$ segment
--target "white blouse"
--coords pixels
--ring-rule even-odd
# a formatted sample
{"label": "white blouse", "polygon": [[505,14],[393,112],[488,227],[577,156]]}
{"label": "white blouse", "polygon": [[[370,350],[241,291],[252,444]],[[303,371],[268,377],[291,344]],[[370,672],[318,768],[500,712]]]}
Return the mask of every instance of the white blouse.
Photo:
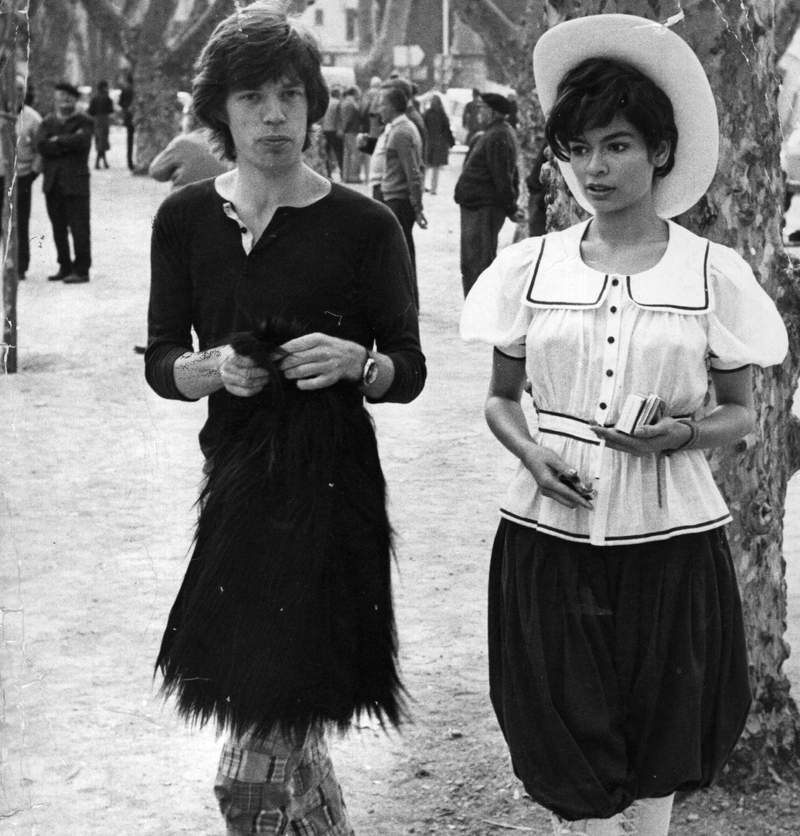
{"label": "white blouse", "polygon": [[559,233],[528,239],[505,249],[477,281],[464,304],[460,332],[465,341],[486,341],[508,356],[525,361],[539,423],[533,437],[537,443],[552,449],[596,488],[595,510],[569,509],[542,495],[529,471],[520,464],[501,509],[503,517],[565,539],[599,545],[618,545],[666,539],[678,534],[708,530],[731,520],[702,450],[688,450],[662,458],[660,477],[655,454],[638,457],[607,448],[588,428],[591,421],[613,427],[628,393],[660,395],[670,416],[693,416],[702,405],[708,388],[708,367],[724,373],[752,364],[766,366],[782,362],[788,347],[787,332],[778,312],[744,260],[731,249],[706,240],[669,221],[669,246],[657,266],[631,276],[603,274],[584,265],[579,251],[588,220]]}

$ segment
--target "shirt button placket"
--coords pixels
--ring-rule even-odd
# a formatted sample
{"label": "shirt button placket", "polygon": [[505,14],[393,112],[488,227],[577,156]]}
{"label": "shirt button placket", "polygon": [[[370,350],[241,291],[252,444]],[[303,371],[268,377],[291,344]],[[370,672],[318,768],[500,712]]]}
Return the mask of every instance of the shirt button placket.
{"label": "shirt button placket", "polygon": [[606,321],[607,325],[604,340],[603,362],[598,403],[596,408],[595,419],[598,423],[603,424],[607,423],[608,411],[612,403],[615,391],[619,356],[620,314],[620,304],[622,292],[622,277],[613,276],[609,278],[610,286],[606,301],[607,309]]}
{"label": "shirt button placket", "polygon": [[[607,309],[602,368],[598,402],[595,414],[595,420],[602,425],[608,424],[608,413],[614,398],[616,388],[619,359],[620,314],[623,278],[619,276],[609,276],[610,286],[606,301]],[[605,540],[606,523],[608,515],[609,492],[604,490],[603,465],[605,458],[605,441],[594,449],[592,460],[592,472],[594,487],[598,489],[598,495],[595,502],[595,509],[590,540],[593,544],[603,544]]]}

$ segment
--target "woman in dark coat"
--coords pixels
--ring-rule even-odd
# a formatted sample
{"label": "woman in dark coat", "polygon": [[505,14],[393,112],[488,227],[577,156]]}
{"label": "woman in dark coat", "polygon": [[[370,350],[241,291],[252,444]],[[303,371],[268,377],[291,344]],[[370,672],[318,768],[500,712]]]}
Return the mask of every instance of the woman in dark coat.
{"label": "woman in dark coat", "polygon": [[109,168],[105,153],[110,149],[109,136],[110,118],[114,111],[114,104],[109,95],[109,89],[107,81],[103,80],[98,83],[95,94],[89,104],[88,113],[94,120],[94,133],[97,156],[94,168],[99,169],[102,161],[105,168]]}
{"label": "woman in dark coat", "polygon": [[425,153],[425,166],[431,171],[430,194],[436,194],[438,184],[439,170],[442,166],[446,166],[448,162],[449,149],[455,144],[448,117],[441,99],[438,95],[433,95],[429,107],[424,114],[423,118],[428,135],[428,141]]}

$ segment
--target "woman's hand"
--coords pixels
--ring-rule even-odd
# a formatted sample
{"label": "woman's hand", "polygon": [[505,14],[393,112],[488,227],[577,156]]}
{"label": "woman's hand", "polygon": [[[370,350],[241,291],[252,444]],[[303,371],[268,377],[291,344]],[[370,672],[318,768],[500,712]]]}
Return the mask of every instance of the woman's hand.
{"label": "woman's hand", "polygon": [[622,433],[613,428],[602,427],[598,424],[592,425],[591,429],[599,438],[605,440],[608,448],[627,453],[636,456],[655,454],[676,449],[688,441],[691,435],[691,429],[685,424],[671,417],[664,417],[654,424],[645,426],[634,431],[633,435]]}
{"label": "woman's hand", "polygon": [[495,350],[493,354],[493,368],[485,408],[485,414],[489,427],[501,443],[519,459],[531,473],[544,495],[572,510],[577,507],[594,510],[592,502],[558,479],[561,475],[572,481],[577,474],[575,469],[560,458],[554,451],[536,444],[531,436],[520,402],[523,390],[527,382],[525,363]]}
{"label": "woman's hand", "polygon": [[568,479],[573,479],[576,475],[576,470],[565,462],[552,450],[534,444],[521,459],[537,483],[543,495],[571,509],[582,507],[588,510],[595,510],[591,500],[583,497],[574,489],[566,485],[558,478],[562,475]]}
{"label": "woman's hand", "polygon": [[286,378],[297,380],[298,389],[309,390],[324,388],[343,380],[356,384],[360,382],[368,354],[367,350],[360,344],[319,333],[314,333],[291,340],[279,348],[288,354],[280,363],[279,367]]}
{"label": "woman's hand", "polygon": [[223,357],[219,367],[219,375],[225,389],[232,394],[241,397],[251,397],[259,393],[269,380],[269,372],[262,368],[258,367],[252,358],[238,354],[231,345],[220,347]]}

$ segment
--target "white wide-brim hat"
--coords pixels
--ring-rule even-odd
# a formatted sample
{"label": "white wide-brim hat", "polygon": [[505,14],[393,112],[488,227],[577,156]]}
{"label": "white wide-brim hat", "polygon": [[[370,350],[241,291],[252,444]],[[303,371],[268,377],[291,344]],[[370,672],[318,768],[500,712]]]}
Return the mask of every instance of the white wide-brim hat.
{"label": "white wide-brim hat", "polygon": [[[543,112],[547,117],[556,100],[558,86],[565,74],[589,58],[609,58],[630,64],[642,72],[664,91],[672,103],[678,135],[674,167],[666,177],[656,179],[654,185],[655,210],[661,218],[672,218],[690,209],[708,189],[716,171],[719,151],[719,131],[715,101],[707,78],[699,59],[684,40],[664,25],[640,17],[621,14],[603,14],[575,19],[558,24],[543,35],[536,44],[533,55],[535,83]],[[594,209],[580,190],[577,179],[569,162],[557,161],[572,193],[580,205],[592,214]]]}

